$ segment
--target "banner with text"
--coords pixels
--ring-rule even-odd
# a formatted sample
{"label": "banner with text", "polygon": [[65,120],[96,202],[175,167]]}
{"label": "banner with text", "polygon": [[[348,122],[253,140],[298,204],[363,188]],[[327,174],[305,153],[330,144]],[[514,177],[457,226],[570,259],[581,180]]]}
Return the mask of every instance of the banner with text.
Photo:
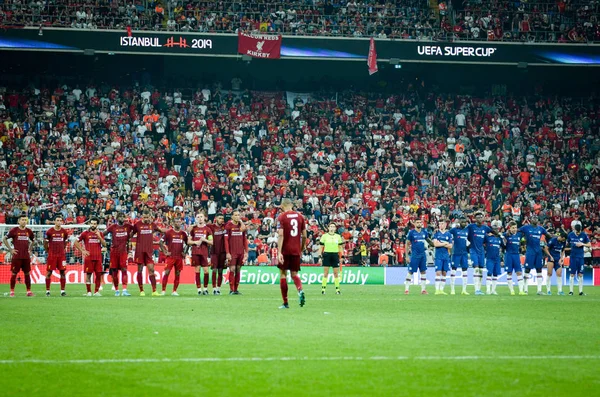
{"label": "banner with text", "polygon": [[[384,268],[343,267],[341,283],[359,285],[384,285]],[[279,269],[272,266],[244,266],[242,270],[240,284],[279,284]],[[303,267],[300,276],[303,284],[321,284],[323,277],[322,267]],[[82,265],[68,265],[66,273],[67,284],[79,284],[85,281]],[[31,279],[33,284],[45,284],[45,268],[44,264],[32,265]],[[190,266],[184,266],[180,280],[180,284],[195,284],[194,269]],[[10,266],[3,264],[0,268],[0,284],[8,284],[10,279]],[[137,265],[129,265],[127,277],[129,284],[133,283],[137,276]],[[155,265],[155,274],[160,284],[164,271],[164,265],[159,264]],[[145,285],[149,283],[147,269],[145,267],[142,272]],[[59,283],[59,273],[55,271],[52,275],[52,283]],[[104,277],[105,283],[111,284],[110,277],[107,273]],[[224,284],[228,282],[229,273],[225,271],[224,276]],[[17,281],[20,285],[24,282],[21,272]],[[329,274],[329,282],[333,284],[333,273]],[[174,275],[171,274],[169,283],[173,282]],[[288,277],[290,284],[292,279]]]}
{"label": "banner with text", "polygon": [[238,35],[238,53],[256,58],[273,59],[278,59],[281,55],[282,36],[266,35],[259,34],[259,35],[250,34],[239,32]]}
{"label": "banner with text", "polygon": [[[87,49],[107,53],[202,56],[237,57],[244,54],[258,58],[335,59],[366,61],[370,43],[369,38],[329,38],[263,35],[180,32],[165,32],[133,31],[131,37],[125,31],[79,30],[71,29],[43,28],[43,35],[39,35],[39,28],[0,30],[0,49],[23,50],[38,50],[64,52],[82,52]],[[393,58],[400,62],[411,62],[499,64],[516,65],[523,62],[532,65],[577,65],[600,66],[600,44],[569,44],[478,42],[436,42],[405,40],[376,39],[377,57],[381,63]]]}

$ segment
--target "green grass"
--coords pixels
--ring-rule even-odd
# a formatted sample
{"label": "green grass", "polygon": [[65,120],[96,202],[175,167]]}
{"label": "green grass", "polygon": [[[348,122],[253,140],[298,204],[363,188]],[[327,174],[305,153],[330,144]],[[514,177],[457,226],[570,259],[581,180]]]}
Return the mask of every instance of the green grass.
{"label": "green grass", "polygon": [[[278,286],[241,286],[244,296],[196,296],[190,285],[180,288],[181,297],[121,297],[83,298],[83,285],[68,285],[69,298],[43,297],[42,287],[35,287],[36,298],[25,298],[22,285],[17,288],[19,297],[12,299],[1,296],[9,289],[6,285],[0,287],[0,384],[0,395],[39,396],[103,395],[110,396],[232,395],[319,396],[397,395],[464,396],[549,395],[598,396],[600,388],[600,288],[586,287],[587,296],[508,296],[506,287],[500,287],[501,296],[418,296],[418,287],[413,287],[413,295],[403,296],[403,287],[365,286],[343,286],[343,296],[335,296],[331,286],[326,296],[320,296],[320,286],[307,287],[307,306],[299,309],[295,292],[290,288],[291,310],[277,310],[281,300]],[[128,359],[168,359],[172,362],[124,362]],[[84,360],[113,359],[117,362],[72,362]],[[21,362],[27,360],[51,360],[47,362]],[[187,363],[181,358],[196,359]]]}

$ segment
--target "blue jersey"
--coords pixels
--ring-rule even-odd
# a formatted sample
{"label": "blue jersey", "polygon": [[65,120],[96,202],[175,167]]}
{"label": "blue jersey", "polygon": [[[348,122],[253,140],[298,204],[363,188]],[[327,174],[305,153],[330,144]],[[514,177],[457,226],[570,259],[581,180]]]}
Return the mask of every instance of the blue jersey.
{"label": "blue jersey", "polygon": [[565,242],[560,242],[557,237],[553,237],[548,243],[548,249],[551,256],[555,259],[559,259],[561,256],[565,246]]}
{"label": "blue jersey", "polygon": [[513,235],[508,235],[507,232],[504,236],[506,240],[506,253],[509,254],[519,254],[520,252],[520,248],[521,240],[523,236],[520,232],[517,232],[517,233]]}
{"label": "blue jersey", "polygon": [[[433,239],[441,242],[452,243],[453,241],[453,236],[447,231],[443,233],[438,231],[434,234]],[[449,249],[445,247],[435,247],[435,259],[449,259]]]}
{"label": "blue jersey", "polygon": [[453,237],[453,255],[463,255],[467,254],[467,243],[469,236],[469,231],[468,227],[464,229],[456,228],[451,228],[449,232]]}
{"label": "blue jersey", "polygon": [[471,251],[480,254],[484,254],[484,243],[486,235],[492,231],[491,228],[486,225],[479,226],[475,224],[471,224],[468,226],[469,234],[469,240],[471,244]]}
{"label": "blue jersey", "polygon": [[542,253],[541,242],[541,237],[548,233],[543,227],[539,226],[525,225],[519,229],[524,235],[526,239],[526,248],[527,252],[536,253]]}
{"label": "blue jersey", "polygon": [[424,228],[418,233],[414,228],[408,232],[407,239],[411,244],[412,257],[426,257],[425,248],[425,244],[426,240],[429,236],[428,232]]}
{"label": "blue jersey", "polygon": [[569,245],[571,249],[570,256],[572,258],[584,258],[584,246],[578,247],[574,244],[579,243],[588,243],[590,242],[589,238],[585,232],[581,232],[578,236],[575,232],[569,232],[567,239],[567,245]]}
{"label": "blue jersey", "polygon": [[500,260],[500,252],[502,244],[502,238],[495,236],[486,236],[484,241],[486,249],[486,259],[496,260]]}

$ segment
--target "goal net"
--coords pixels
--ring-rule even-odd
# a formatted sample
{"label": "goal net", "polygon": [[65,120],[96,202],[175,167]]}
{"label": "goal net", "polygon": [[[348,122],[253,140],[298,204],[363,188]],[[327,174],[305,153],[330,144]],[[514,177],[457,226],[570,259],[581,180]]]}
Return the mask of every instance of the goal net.
{"label": "goal net", "polygon": [[[88,229],[90,225],[80,224],[78,225],[62,225],[69,235],[69,241],[66,248],[67,281],[70,283],[79,283],[83,281],[80,275],[83,273],[82,257],[80,252],[74,247],[74,243],[79,237],[82,232]],[[32,267],[31,275],[32,283],[41,284],[45,282],[47,252],[44,249],[43,242],[46,231],[55,225],[26,225],[34,232],[35,240],[33,244]],[[1,240],[12,228],[19,226],[14,224],[0,224],[0,284],[8,283],[11,275],[10,269],[11,257],[8,247],[4,246]],[[59,281],[59,274],[56,270],[52,276],[52,283]],[[17,282],[22,283],[22,273],[20,273]],[[104,256],[105,261],[109,260],[107,252]],[[99,229],[105,229],[102,225]]]}

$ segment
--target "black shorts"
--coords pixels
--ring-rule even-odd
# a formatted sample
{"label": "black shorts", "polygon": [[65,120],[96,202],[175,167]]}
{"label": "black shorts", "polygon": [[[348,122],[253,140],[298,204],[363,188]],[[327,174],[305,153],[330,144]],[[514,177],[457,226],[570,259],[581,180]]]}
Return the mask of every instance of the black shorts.
{"label": "black shorts", "polygon": [[337,253],[323,253],[322,258],[322,263],[323,267],[328,267],[339,268],[340,264],[339,258],[339,254]]}

